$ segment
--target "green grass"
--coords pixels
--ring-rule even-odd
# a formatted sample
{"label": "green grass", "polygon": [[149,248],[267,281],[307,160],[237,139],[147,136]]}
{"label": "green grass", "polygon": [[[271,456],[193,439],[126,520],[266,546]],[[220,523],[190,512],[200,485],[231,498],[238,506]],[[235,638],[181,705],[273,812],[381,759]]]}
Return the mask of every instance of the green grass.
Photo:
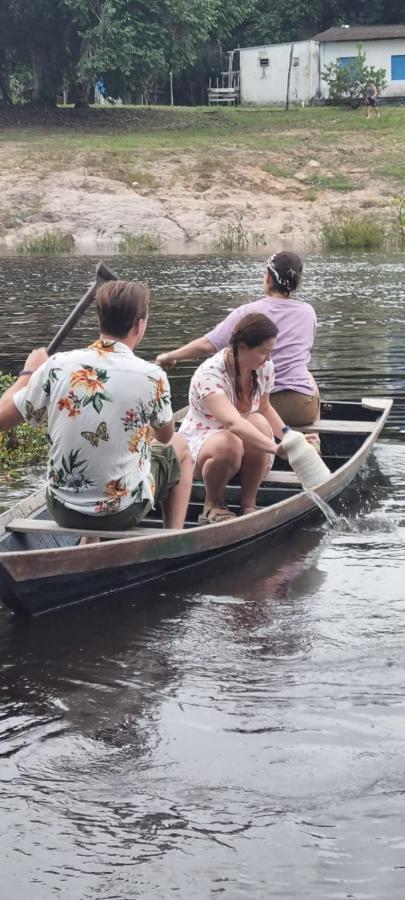
{"label": "green grass", "polygon": [[64,234],[55,230],[50,230],[41,234],[26,237],[17,245],[16,250],[19,254],[34,256],[53,256],[72,253],[74,251],[75,243],[73,235],[69,234]]}
{"label": "green grass", "polygon": [[164,242],[160,234],[151,232],[142,232],[138,234],[128,232],[122,236],[118,244],[118,249],[119,253],[129,256],[152,252],[158,252],[164,250]]}
{"label": "green grass", "polygon": [[385,241],[385,228],[383,223],[373,218],[369,218],[348,214],[340,214],[332,218],[330,222],[324,224],[321,230],[321,239],[325,250],[377,250],[383,248]]}
{"label": "green grass", "polygon": [[343,174],[339,174],[332,176],[313,174],[305,179],[304,183],[310,187],[320,190],[330,190],[344,192],[350,191],[354,189],[354,187],[350,180]]}
{"label": "green grass", "polygon": [[[154,107],[150,110],[140,107],[123,108],[127,117],[121,129],[120,108],[90,110],[87,124],[71,110],[60,110],[60,127],[46,120],[41,124],[18,127],[3,125],[0,131],[0,145],[11,143],[14,158],[25,148],[34,163],[37,155],[54,156],[53,165],[59,166],[60,161],[79,153],[116,152],[118,172],[120,154],[140,153],[142,161],[167,153],[202,150],[210,152],[213,164],[233,155],[234,150],[242,149],[253,152],[276,152],[278,157],[267,170],[280,177],[288,177],[293,168],[287,154],[292,147],[300,159],[311,158],[330,149],[336,155],[343,143],[356,142],[349,162],[362,163],[369,150],[373,161],[378,150],[378,164],[389,177],[404,178],[403,147],[405,140],[405,108],[384,108],[381,120],[365,120],[364,111],[338,108],[294,108],[287,112],[280,108],[242,107],[231,108]],[[342,183],[333,189],[346,190],[351,189]],[[123,180],[127,180],[128,172],[124,165]],[[285,161],[279,158],[285,152]],[[65,112],[70,117],[64,120]]]}
{"label": "green grass", "polygon": [[378,170],[378,173],[383,176],[397,179],[405,182],[405,163],[398,162],[391,165],[386,165]]}
{"label": "green grass", "polygon": [[277,178],[287,178],[285,179],[293,178],[295,173],[297,169],[296,165],[287,166],[283,167],[270,163],[263,164],[262,169],[269,174]]}

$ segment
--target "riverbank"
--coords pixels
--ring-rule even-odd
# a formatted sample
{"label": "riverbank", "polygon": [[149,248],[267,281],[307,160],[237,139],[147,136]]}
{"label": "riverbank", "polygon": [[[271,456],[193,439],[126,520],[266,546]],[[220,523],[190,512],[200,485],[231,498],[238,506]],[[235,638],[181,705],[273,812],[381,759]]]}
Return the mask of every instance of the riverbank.
{"label": "riverbank", "polygon": [[295,108],[287,113],[281,109],[219,108],[93,108],[89,110],[58,109],[40,113],[27,108],[0,111],[0,253],[18,252],[20,243],[52,229],[73,236],[77,253],[115,252],[127,235],[135,235],[134,246],[142,251],[145,237],[150,249],[178,253],[258,250],[285,245],[307,250],[318,248],[320,228],[335,214],[345,210],[390,222],[393,218],[392,196],[405,193],[405,166],[402,149],[405,135],[405,109],[382,108],[381,120],[366,120],[364,110]]}

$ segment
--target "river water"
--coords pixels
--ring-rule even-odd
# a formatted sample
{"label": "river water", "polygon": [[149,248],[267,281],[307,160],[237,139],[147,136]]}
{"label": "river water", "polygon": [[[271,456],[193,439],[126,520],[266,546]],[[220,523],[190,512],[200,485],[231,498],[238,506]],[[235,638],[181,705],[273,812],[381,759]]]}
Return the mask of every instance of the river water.
{"label": "river water", "polygon": [[[278,542],[212,563],[196,580],[192,573],[142,590],[141,594],[89,604],[23,623],[0,611],[0,803],[2,900],[114,900],[223,897],[229,900],[344,900],[402,900],[405,894],[405,589],[405,431],[405,260],[373,257],[353,259],[311,257],[307,260],[304,296],[313,299],[320,322],[313,368],[325,397],[394,396],[395,404],[391,421],[360,479],[334,506],[341,518],[333,528],[320,515]],[[146,357],[200,333],[235,305],[260,294],[262,261],[201,259],[113,260],[122,276],[143,278],[154,287],[151,319],[143,349]],[[94,260],[63,260],[52,264],[8,259],[0,262],[0,369],[18,371],[31,344],[47,342],[92,276]],[[39,480],[39,471],[1,488],[0,503],[5,506]],[[191,366],[176,367],[172,383],[176,405],[184,405]],[[95,315],[90,312],[67,346],[92,337]]]}

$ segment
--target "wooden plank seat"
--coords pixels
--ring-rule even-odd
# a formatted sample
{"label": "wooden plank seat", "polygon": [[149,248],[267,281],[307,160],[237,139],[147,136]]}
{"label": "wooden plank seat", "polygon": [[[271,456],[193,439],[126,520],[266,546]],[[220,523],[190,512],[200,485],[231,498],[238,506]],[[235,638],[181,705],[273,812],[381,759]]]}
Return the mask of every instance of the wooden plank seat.
{"label": "wooden plank seat", "polygon": [[373,432],[375,428],[375,421],[371,422],[363,421],[348,420],[320,419],[309,425],[297,427],[296,430],[305,433],[313,433],[317,432],[327,434],[327,433],[340,434],[368,434]]}
{"label": "wooden plank seat", "polygon": [[[296,427],[296,430],[305,433],[310,433],[317,432],[327,434],[327,433],[336,434],[368,434],[374,432],[376,421],[337,420],[335,419],[320,419],[309,425]],[[174,419],[176,423],[182,422],[187,412],[188,407],[184,407],[175,414]]]}
{"label": "wooden plank seat", "polygon": [[17,518],[10,521],[6,526],[8,531],[23,533],[38,533],[65,534],[78,537],[85,536],[90,536],[111,539],[118,539],[136,537],[147,537],[157,534],[161,535],[165,533],[181,533],[182,530],[172,529],[141,527],[122,531],[108,531],[104,530],[68,528],[57,525],[54,521],[45,519]]}

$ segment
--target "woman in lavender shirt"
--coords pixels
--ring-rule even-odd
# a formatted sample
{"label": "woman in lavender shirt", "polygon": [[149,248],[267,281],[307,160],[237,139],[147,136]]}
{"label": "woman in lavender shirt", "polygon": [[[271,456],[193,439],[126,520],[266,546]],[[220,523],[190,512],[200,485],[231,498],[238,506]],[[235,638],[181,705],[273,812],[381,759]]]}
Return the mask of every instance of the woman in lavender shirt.
{"label": "woman in lavender shirt", "polygon": [[279,252],[268,260],[264,276],[265,298],[238,307],[205,336],[167,353],[160,354],[155,361],[167,371],[180,360],[207,357],[227,346],[231,335],[237,325],[247,314],[256,313],[264,314],[274,322],[278,329],[277,342],[272,354],[275,370],[275,379],[271,394],[271,404],[285,422],[292,426],[308,425],[315,421],[319,414],[319,391],[315,381],[308,369],[317,326],[316,313],[309,303],[290,296],[300,286],[303,264],[299,256],[291,252]]}

